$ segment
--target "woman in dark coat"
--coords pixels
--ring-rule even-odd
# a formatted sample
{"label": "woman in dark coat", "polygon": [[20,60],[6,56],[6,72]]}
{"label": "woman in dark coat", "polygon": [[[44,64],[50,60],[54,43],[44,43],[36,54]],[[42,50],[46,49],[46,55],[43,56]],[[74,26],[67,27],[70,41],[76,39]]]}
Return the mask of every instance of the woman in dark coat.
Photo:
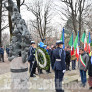
{"label": "woman in dark coat", "polygon": [[92,90],[92,51],[91,54],[88,65],[88,73],[89,77],[88,81],[90,88],[88,88]]}

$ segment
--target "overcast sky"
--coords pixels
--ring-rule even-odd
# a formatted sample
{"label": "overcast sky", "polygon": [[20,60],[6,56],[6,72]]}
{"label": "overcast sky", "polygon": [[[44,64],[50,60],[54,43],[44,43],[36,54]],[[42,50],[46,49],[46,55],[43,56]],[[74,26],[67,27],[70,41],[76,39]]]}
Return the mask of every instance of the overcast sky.
{"label": "overcast sky", "polygon": [[[60,14],[58,14],[56,9],[60,9],[65,8],[67,7],[63,4],[65,3],[63,3],[59,0],[53,0],[53,9],[54,13],[52,14],[54,14],[53,18],[51,22],[51,26],[52,24],[56,29],[56,31],[61,32],[61,31],[64,26],[66,21],[63,21],[60,16],[61,15],[64,19],[66,19],[62,14],[58,15]],[[23,5],[21,8],[21,14],[23,19],[25,19],[26,23],[29,23],[29,20],[34,20],[35,18],[35,17],[31,12],[27,10],[26,6]],[[31,2],[35,1],[33,0],[25,0],[25,3],[29,6]],[[7,29],[3,32],[8,32],[9,34],[9,29]],[[7,20],[6,18],[5,24],[7,24]],[[49,0],[43,0],[45,2]],[[92,0],[87,0],[91,2],[92,2]],[[15,1],[17,0],[12,0]],[[77,0],[73,0],[75,1]],[[8,13],[7,12],[7,14],[8,14]]]}
{"label": "overcast sky", "polygon": [[[60,4],[60,0],[53,0],[53,10],[54,10],[54,15],[52,20],[51,25],[53,25],[56,28],[56,31],[61,32],[62,27],[64,26],[65,23],[65,21],[63,21],[60,18],[59,14],[57,13],[56,10],[55,10],[56,6],[60,6],[61,4]],[[27,9],[26,6],[23,6],[21,7],[21,14],[23,19],[25,19],[26,23],[28,23],[31,18],[33,20],[35,19],[35,16],[30,11],[27,11]],[[25,3],[26,3],[27,5],[30,5],[30,2],[32,2],[32,0],[25,0],[26,1]],[[6,32],[9,33],[9,29],[4,30],[3,32],[5,33]],[[47,0],[44,0],[44,1],[47,1]],[[7,24],[7,21],[6,21],[6,24]],[[55,6],[55,5],[57,5]],[[15,0],[14,0],[15,1]]]}

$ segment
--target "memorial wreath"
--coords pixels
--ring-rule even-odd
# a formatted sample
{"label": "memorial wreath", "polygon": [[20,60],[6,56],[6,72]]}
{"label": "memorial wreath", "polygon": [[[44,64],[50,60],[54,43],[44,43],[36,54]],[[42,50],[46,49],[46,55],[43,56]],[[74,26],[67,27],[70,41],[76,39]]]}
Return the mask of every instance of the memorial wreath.
{"label": "memorial wreath", "polygon": [[50,56],[49,56],[47,51],[45,50],[47,49],[42,48],[38,47],[40,48],[37,48],[35,55],[36,59],[38,65],[41,69],[48,70],[50,66]]}

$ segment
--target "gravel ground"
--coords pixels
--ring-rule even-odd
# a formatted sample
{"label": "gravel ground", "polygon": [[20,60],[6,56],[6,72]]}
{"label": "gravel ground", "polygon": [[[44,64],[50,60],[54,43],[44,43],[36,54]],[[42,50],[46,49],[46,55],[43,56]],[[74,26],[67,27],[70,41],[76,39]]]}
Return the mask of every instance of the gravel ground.
{"label": "gravel ground", "polygon": [[4,55],[4,60],[5,62],[0,61],[0,74],[4,74],[5,73],[10,72],[10,63],[9,65],[10,61],[9,63],[6,53]]}
{"label": "gravel ground", "polygon": [[[88,82],[87,85],[85,88],[81,87],[80,88],[80,83],[74,82],[76,83],[69,83],[69,84],[64,86],[64,90],[65,89],[69,90],[69,92],[92,92],[92,90],[89,90]],[[8,61],[6,53],[5,54],[5,58],[4,56],[5,62],[0,61],[0,75],[5,73],[10,72],[10,62]],[[47,79],[51,79],[53,76],[51,72],[49,75],[45,73],[45,74],[40,75],[41,78]],[[9,91],[2,91],[3,92],[11,92]],[[37,92],[39,91],[34,91]],[[70,70],[69,72],[71,72]],[[39,92],[41,92],[40,90]],[[49,92],[48,90],[47,92]],[[55,92],[55,91],[54,90],[54,92]],[[68,91],[67,90],[67,92],[68,92]],[[0,92],[1,92],[1,91],[0,91]]]}

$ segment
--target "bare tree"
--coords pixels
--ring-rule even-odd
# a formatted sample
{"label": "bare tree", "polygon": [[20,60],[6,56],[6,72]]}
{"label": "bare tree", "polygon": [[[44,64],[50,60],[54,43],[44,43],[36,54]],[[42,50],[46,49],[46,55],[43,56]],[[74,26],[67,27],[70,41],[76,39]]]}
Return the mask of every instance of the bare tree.
{"label": "bare tree", "polygon": [[[66,17],[66,19],[69,19],[71,16],[72,21],[73,29],[76,35],[77,35],[77,25],[76,27],[77,23],[77,19],[78,9],[78,3],[76,1],[74,4],[74,0],[59,0],[63,2],[66,7],[67,8],[62,8],[62,10],[59,10],[59,11],[62,15]],[[64,20],[63,17],[62,19]],[[62,11],[63,10],[63,13]]]}
{"label": "bare tree", "polygon": [[36,31],[37,34],[38,32],[39,36],[37,37],[40,37],[41,41],[44,42],[46,38],[46,36],[51,36],[49,35],[52,30],[52,28],[50,24],[52,18],[51,15],[52,15],[51,12],[51,0],[49,0],[49,2],[44,3],[44,1],[42,0],[35,0],[31,6],[30,5],[29,11],[30,11],[34,14],[35,18],[35,20],[31,20],[31,23],[34,28]]}
{"label": "bare tree", "polygon": [[4,4],[4,0],[0,0],[0,46],[2,43],[1,39],[2,37],[2,31],[8,27],[8,23],[7,25],[2,25],[3,22],[5,22],[4,16],[7,16],[3,13],[5,12],[3,2]]}
{"label": "bare tree", "polygon": [[2,0],[0,0],[0,45],[1,43],[1,27],[2,21],[1,23],[2,19]]}
{"label": "bare tree", "polygon": [[[69,18],[68,16],[69,19],[70,15],[71,15],[73,27],[73,29],[76,35],[77,35],[77,31],[78,29],[80,33],[79,34],[81,35],[82,28],[83,20],[84,13],[85,9],[89,7],[91,5],[89,4],[87,5],[88,0],[61,0],[67,7],[68,8],[64,11],[68,11],[69,15],[68,13]],[[77,23],[79,25],[77,29]],[[63,15],[68,15],[64,13]]]}
{"label": "bare tree", "polygon": [[5,33],[2,35],[2,45],[5,46],[10,44],[10,39],[9,34]]}
{"label": "bare tree", "polygon": [[92,18],[92,2],[90,2],[89,7],[88,5],[83,14],[84,15],[83,18],[83,22],[86,27],[87,25],[87,27],[91,32],[92,30],[92,20],[91,22]]}

